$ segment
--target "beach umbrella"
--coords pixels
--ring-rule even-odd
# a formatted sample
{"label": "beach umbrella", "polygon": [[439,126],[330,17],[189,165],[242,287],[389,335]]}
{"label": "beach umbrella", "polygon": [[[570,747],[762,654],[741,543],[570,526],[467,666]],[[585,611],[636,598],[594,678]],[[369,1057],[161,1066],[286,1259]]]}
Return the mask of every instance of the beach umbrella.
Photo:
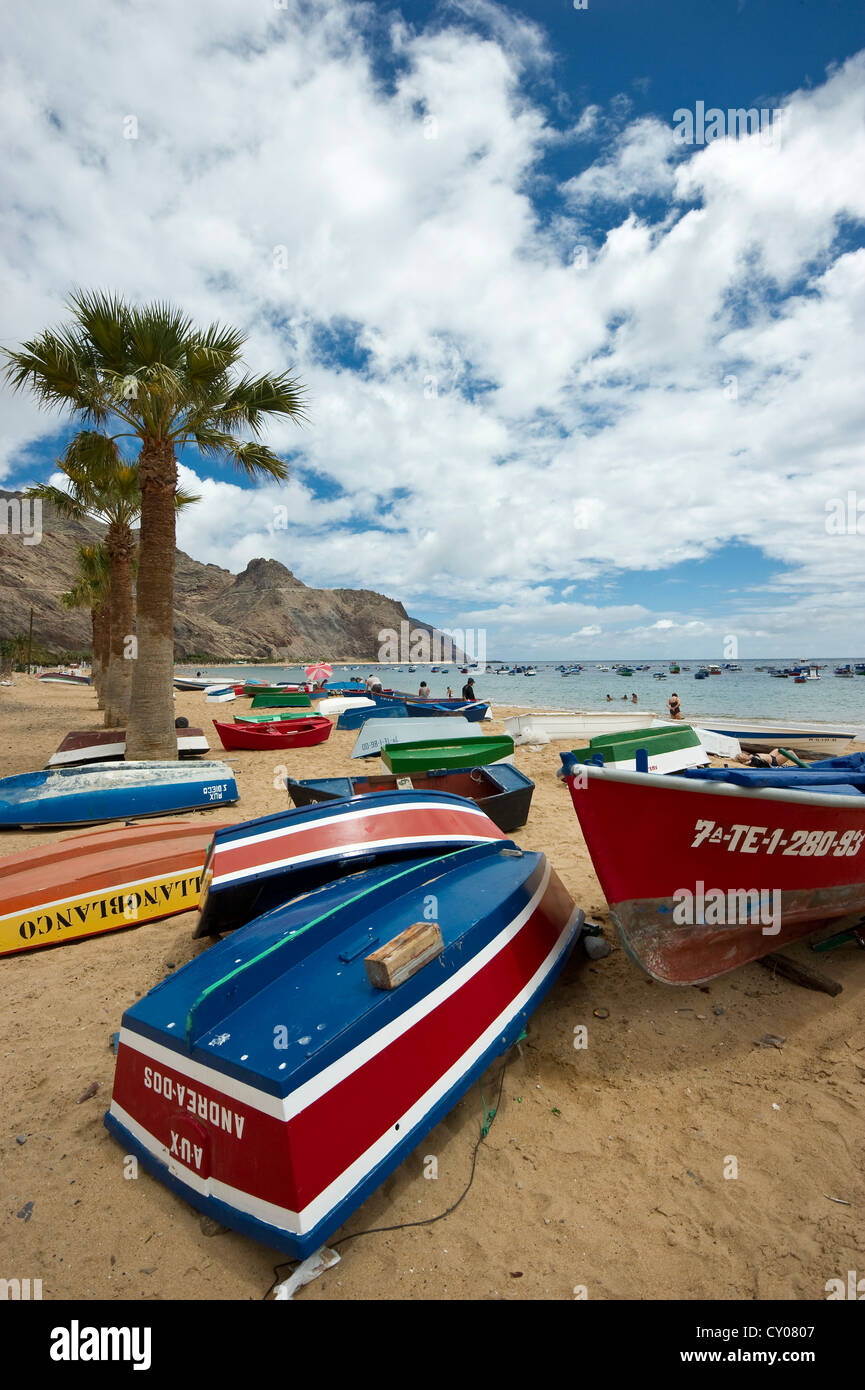
{"label": "beach umbrella", "polygon": [[332,667],[326,663],[322,662],[318,662],[310,665],[305,668],[305,674],[308,680],[319,683],[328,679],[332,676]]}

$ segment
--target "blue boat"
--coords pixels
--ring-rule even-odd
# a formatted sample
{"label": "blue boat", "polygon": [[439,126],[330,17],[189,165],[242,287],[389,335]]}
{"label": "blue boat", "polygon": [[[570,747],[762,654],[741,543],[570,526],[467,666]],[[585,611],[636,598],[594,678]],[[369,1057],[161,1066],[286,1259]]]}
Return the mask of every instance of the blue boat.
{"label": "blue boat", "polygon": [[200,913],[196,937],[235,929],[292,898],[312,891],[325,883],[379,863],[443,853],[473,844],[503,839],[503,832],[470,800],[441,791],[387,789],[379,794],[293,808],[216,831],[201,875]]}
{"label": "blue boat", "polygon": [[104,1122],[112,1135],[160,1181],[213,1219],[298,1260],[317,1250],[391,1173],[493,1062],[522,1036],[528,1019],[554,983],[582,930],[583,917],[544,857],[501,841],[346,877],[263,915],[170,975],[122,1016],[112,1101]]}
{"label": "blue boat", "polygon": [[405,707],[409,716],[418,717],[461,715],[470,722],[479,722],[485,718],[489,707],[485,702],[469,702],[454,700],[415,700],[405,699]]}
{"label": "blue boat", "polygon": [[217,761],[197,762],[187,761],[103,762],[92,766],[60,768],[0,779],[0,826],[70,826],[195,810],[237,802],[238,794],[234,773],[226,763]]}
{"label": "blue boat", "polygon": [[338,716],[336,728],[340,730],[348,729],[355,730],[359,729],[370,719],[407,717],[408,713],[405,704],[392,703],[385,706],[379,705],[372,706],[364,705],[356,709],[347,709]]}

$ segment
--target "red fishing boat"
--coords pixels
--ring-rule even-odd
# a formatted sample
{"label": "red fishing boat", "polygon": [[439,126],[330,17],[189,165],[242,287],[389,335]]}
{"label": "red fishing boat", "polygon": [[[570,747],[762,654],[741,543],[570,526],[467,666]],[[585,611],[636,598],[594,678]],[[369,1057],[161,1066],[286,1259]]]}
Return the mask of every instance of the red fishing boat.
{"label": "red fishing boat", "polygon": [[331,721],[325,717],[306,718],[295,721],[289,720],[252,725],[212,721],[225,750],[282,750],[319,744],[327,740],[333,727]]}
{"label": "red fishing boat", "polygon": [[804,937],[829,920],[865,913],[865,774],[828,768],[824,771],[717,769],[683,775],[659,775],[587,766],[566,777],[574,805],[598,878],[627,951],[654,978],[670,984],[700,984]]}

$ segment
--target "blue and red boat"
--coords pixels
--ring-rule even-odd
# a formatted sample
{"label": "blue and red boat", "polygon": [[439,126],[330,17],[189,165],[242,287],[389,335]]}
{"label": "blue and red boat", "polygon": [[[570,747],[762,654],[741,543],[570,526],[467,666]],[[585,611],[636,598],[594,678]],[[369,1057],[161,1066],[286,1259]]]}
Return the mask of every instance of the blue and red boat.
{"label": "blue and red boat", "polygon": [[[320,1247],[416,1146],[494,1060],[520,1037],[529,1016],[553,984],[581,931],[582,915],[542,854],[522,852],[510,841],[498,841],[348,875],[276,908],[178,970],[125,1013],[121,1027],[113,1095],[105,1123],[124,1149],[162,1182],[216,1220],[300,1260]],[[373,960],[412,937],[419,927],[439,932],[439,946],[415,958],[416,969],[390,988],[373,982]]]}
{"label": "blue and red boat", "polygon": [[505,838],[502,831],[471,801],[444,792],[384,790],[378,793],[289,809],[220,830],[215,835],[204,866],[197,937],[234,929],[291,898],[375,863],[435,854]]}

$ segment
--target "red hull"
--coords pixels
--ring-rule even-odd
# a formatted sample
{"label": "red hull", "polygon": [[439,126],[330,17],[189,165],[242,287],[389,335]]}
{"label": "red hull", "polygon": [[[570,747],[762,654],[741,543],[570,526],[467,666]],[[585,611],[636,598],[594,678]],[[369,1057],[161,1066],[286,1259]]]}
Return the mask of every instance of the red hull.
{"label": "red hull", "polygon": [[[654,978],[671,984],[699,984],[796,941],[830,919],[865,911],[865,798],[771,789],[752,790],[716,782],[589,768],[586,783],[567,778],[574,806],[600,882],[625,946],[634,959]],[[762,892],[761,909],[745,909],[746,896]],[[687,893],[693,900],[692,912],[684,899]]]}
{"label": "red hull", "polygon": [[319,744],[327,740],[333,727],[331,721],[325,717],[294,721],[288,720],[259,725],[230,724],[212,721],[225,750],[282,750]]}

